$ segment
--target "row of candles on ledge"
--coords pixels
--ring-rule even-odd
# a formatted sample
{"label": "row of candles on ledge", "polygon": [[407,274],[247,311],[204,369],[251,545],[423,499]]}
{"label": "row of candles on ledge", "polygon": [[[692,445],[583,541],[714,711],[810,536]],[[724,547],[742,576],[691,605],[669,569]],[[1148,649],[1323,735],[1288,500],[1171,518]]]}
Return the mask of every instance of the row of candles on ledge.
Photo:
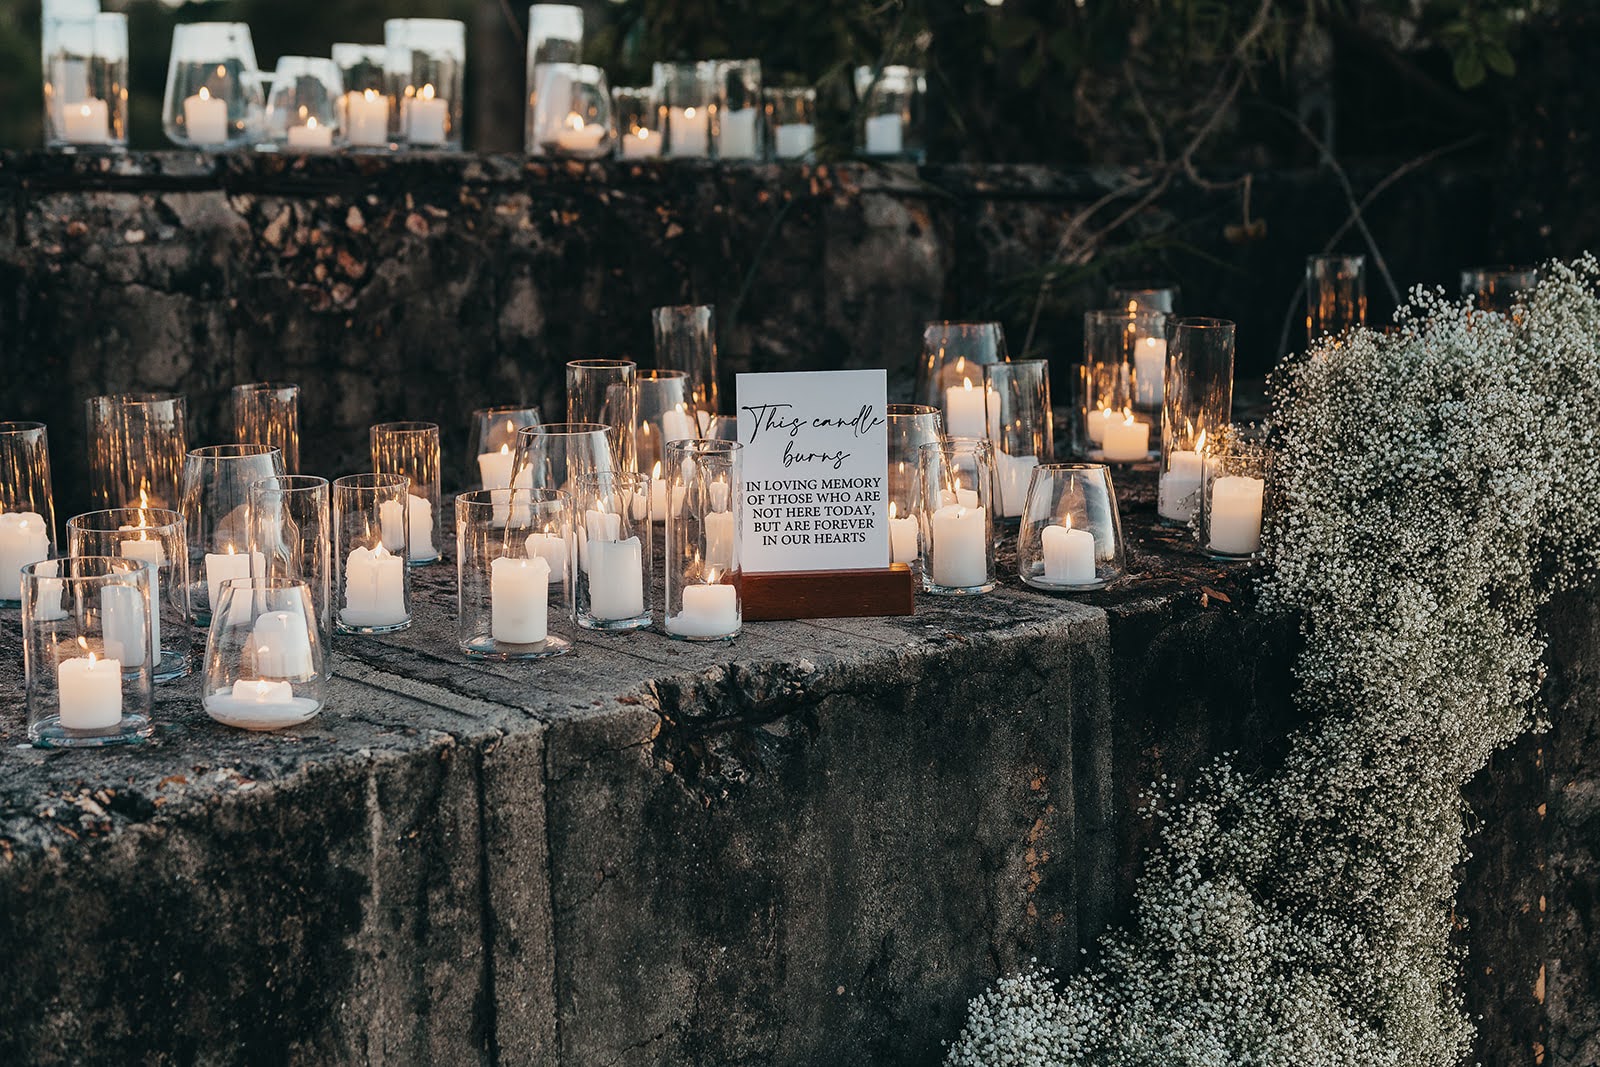
{"label": "row of candles on ledge", "polygon": [[[323,150],[462,149],[465,24],[441,19],[388,19],[383,45],[335,43],[329,57],[283,56],[271,76],[259,70],[249,26],[237,23],[190,23],[174,29],[163,109],[164,133],[182,147]],[[583,14],[577,6],[537,4],[530,7],[525,140],[528,155],[592,159],[615,155],[627,158],[809,159],[816,142],[815,91],[809,88],[763,88],[760,64],[754,59],[654,64],[651,86],[609,88],[604,71],[582,62]],[[126,15],[99,11],[99,0],[46,0],[42,34],[46,144],[60,150],[123,149],[127,145],[128,43]],[[882,158],[921,158],[925,76],[913,67],[859,68],[854,75],[861,104],[857,148],[861,155]]]}

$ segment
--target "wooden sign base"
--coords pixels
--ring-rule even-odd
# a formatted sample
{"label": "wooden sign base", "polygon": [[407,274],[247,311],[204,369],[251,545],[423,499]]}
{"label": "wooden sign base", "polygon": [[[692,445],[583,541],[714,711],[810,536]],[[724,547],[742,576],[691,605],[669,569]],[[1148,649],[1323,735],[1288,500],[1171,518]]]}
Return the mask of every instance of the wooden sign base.
{"label": "wooden sign base", "polygon": [[745,620],[754,621],[912,615],[915,607],[912,574],[907,564],[896,564],[887,568],[870,570],[743,573],[741,580],[742,613]]}

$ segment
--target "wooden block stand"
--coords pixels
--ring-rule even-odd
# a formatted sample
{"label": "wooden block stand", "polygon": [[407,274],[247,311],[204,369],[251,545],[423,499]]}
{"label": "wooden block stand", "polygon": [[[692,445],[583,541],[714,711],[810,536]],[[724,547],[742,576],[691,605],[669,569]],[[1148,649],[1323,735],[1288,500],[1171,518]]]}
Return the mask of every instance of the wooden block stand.
{"label": "wooden block stand", "polygon": [[912,576],[909,565],[896,564],[884,569],[756,573],[744,573],[740,579],[743,619],[753,621],[912,615],[915,607]]}

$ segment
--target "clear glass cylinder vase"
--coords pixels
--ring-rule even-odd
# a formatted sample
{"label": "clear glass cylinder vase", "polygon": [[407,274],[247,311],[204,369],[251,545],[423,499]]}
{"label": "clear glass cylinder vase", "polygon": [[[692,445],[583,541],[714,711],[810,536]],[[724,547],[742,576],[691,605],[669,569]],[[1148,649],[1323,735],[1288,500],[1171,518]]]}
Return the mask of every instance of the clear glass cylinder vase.
{"label": "clear glass cylinder vase", "polygon": [[891,65],[880,68],[858,67],[854,73],[861,117],[857,132],[857,150],[860,155],[872,158],[906,159],[920,161],[925,153],[923,125],[926,79],[923,70],[901,65]]}
{"label": "clear glass cylinder vase", "polygon": [[937,443],[944,434],[943,415],[937,407],[917,404],[888,404],[886,410],[888,447],[889,527],[892,563],[919,566],[921,516],[923,508],[922,494],[921,449],[924,445]]}
{"label": "clear glass cylinder vase", "polygon": [[766,90],[767,117],[772,136],[774,155],[778,160],[808,160],[813,157],[816,143],[816,91],[812,87],[799,88],[773,88]]}
{"label": "clear glass cylinder vase", "polygon": [[261,576],[305,582],[309,590],[314,616],[326,648],[332,634],[332,524],[330,483],[324,478],[307,475],[282,475],[256,481],[250,486],[251,552],[263,562]]}
{"label": "clear glass cylinder vase", "polygon": [[946,429],[953,435],[985,436],[987,430],[982,389],[984,366],[1008,360],[1003,328],[998,322],[935,321],[925,325],[914,396],[915,402],[939,408],[944,412]]}
{"label": "clear glass cylinder vase", "polygon": [[636,363],[628,360],[604,359],[587,359],[568,362],[566,366],[567,400],[567,416],[569,423],[588,423],[603,424],[609,428],[614,452],[613,458],[618,470],[633,471],[638,470],[634,440],[639,398]]}
{"label": "clear glass cylinder vase", "polygon": [[226,582],[208,630],[202,703],[207,715],[226,726],[253,731],[274,731],[306,723],[323,708],[327,676],[326,654],[310,588],[305,582],[290,579],[257,577],[233,579]]}
{"label": "clear glass cylinder vase", "polygon": [[0,605],[19,603],[21,594],[21,568],[27,564],[55,557],[55,514],[47,429],[44,423],[26,422],[0,422]]}
{"label": "clear glass cylinder vase", "polygon": [[923,591],[938,595],[967,595],[985,593],[995,588],[995,527],[996,499],[993,451],[988,439],[947,437],[922,447],[919,458],[922,480],[921,541],[921,571]]}
{"label": "clear glass cylinder vase", "polygon": [[578,624],[587,629],[615,631],[647,628],[652,620],[652,535],[649,509],[650,487],[648,476],[629,472],[605,471],[579,476],[573,501],[578,558],[573,605]]}
{"label": "clear glass cylinder vase", "polygon": [[1136,463],[1150,459],[1159,443],[1157,436],[1164,386],[1154,384],[1162,379],[1166,342],[1158,336],[1164,327],[1164,316],[1158,312],[1132,312],[1120,308],[1095,310],[1085,313],[1084,406],[1081,414],[1087,433],[1089,458],[1097,462]]}
{"label": "clear glass cylinder vase", "polygon": [[266,445],[279,448],[286,474],[299,474],[299,387],[293,383],[273,382],[259,382],[234,386],[232,393],[233,411],[236,442]]}
{"label": "clear glass cylinder vase", "polygon": [[128,137],[128,77],[129,57],[127,15],[108,12],[61,18],[46,13],[42,27],[44,51],[45,143],[48,148],[66,151],[125,151]]}
{"label": "clear glass cylinder vase", "polygon": [[391,94],[399,102],[398,143],[416,149],[460,151],[462,147],[463,96],[466,50],[464,22],[444,19],[412,18],[387,20],[383,25]]}
{"label": "clear glass cylinder vase", "polygon": [[1225,320],[1201,318],[1170,319],[1167,328],[1168,349],[1160,466],[1158,477],[1158,516],[1167,523],[1186,524],[1197,514],[1206,458],[1231,420],[1233,379],[1235,324]]}
{"label": "clear glass cylinder vase", "polygon": [[70,519],[67,526],[68,550],[72,557],[117,557],[139,561],[149,570],[149,586],[153,681],[162,682],[189,676],[191,647],[187,540],[183,516],[169,509],[120,508],[82,513]]}
{"label": "clear glass cylinder vase", "polygon": [[765,158],[766,150],[765,112],[762,105],[761,66],[758,59],[717,61],[715,68],[716,83],[713,118],[713,134],[716,158],[723,161],[757,160]]}
{"label": "clear glass cylinder vase", "polygon": [[711,110],[714,103],[715,65],[708,62],[690,63],[655,63],[653,83],[659,94],[665,118],[665,155],[671,159],[706,158],[710,153]]}
{"label": "clear glass cylinder vase", "polygon": [[[538,408],[529,406],[503,406],[478,409],[472,413],[472,426],[467,455],[472,458],[471,472],[467,478],[467,485],[475,479],[482,489],[510,489],[519,430],[541,425],[542,420]],[[526,471],[517,488],[531,488],[531,471]]]}
{"label": "clear glass cylinder vase", "polygon": [[1019,360],[987,365],[984,369],[984,389],[988,413],[988,435],[993,445],[997,479],[997,512],[1000,519],[1013,520],[1021,517],[1033,468],[1054,461],[1054,428],[1049,386],[1049,365],[1047,360]]}
{"label": "clear glass cylinder vase", "polygon": [[[333,482],[333,593],[337,632],[354,634],[395,632],[411,625],[411,579],[405,551],[406,523],[396,520],[404,511],[408,497],[406,477],[396,474],[362,474],[340,477]],[[386,546],[392,531],[402,538],[399,551],[392,551]]]}
{"label": "clear glass cylinder vase", "polygon": [[624,159],[649,159],[661,156],[664,140],[664,119],[657,92],[653,86],[614,87],[612,91],[613,113],[617,134],[618,154]]}
{"label": "clear glass cylinder vase", "polygon": [[742,478],[742,446],[736,442],[698,439],[668,443],[666,452],[667,494],[675,505],[667,513],[665,533],[665,629],[672,638],[698,641],[723,640],[737,636],[742,627],[740,536],[744,492]]}
{"label": "clear glass cylinder vase", "polygon": [[551,629],[569,618],[572,584],[564,581],[573,551],[570,499],[564,493],[548,490],[475,490],[456,497],[458,637],[461,650],[472,658],[510,660],[545,658],[571,651],[571,641]]}
{"label": "clear glass cylinder vase", "polygon": [[1365,259],[1363,255],[1315,255],[1307,257],[1305,281],[1307,306],[1306,325],[1308,344],[1326,336],[1337,337],[1350,329],[1365,326],[1367,309]]}
{"label": "clear glass cylinder vase", "polygon": [[513,484],[518,487],[557,489],[575,493],[577,479],[583,475],[618,469],[610,426],[596,422],[543,424],[518,430],[516,450],[513,461]]}
{"label": "clear glass cylinder vase", "polygon": [[715,310],[713,305],[680,305],[653,308],[652,318],[655,361],[659,369],[683,371],[687,376],[691,402],[697,416],[713,416],[721,413],[719,389]]}
{"label": "clear glass cylinder vase", "polygon": [[383,46],[348,43],[337,43],[332,46],[331,57],[339,71],[343,94],[340,101],[341,126],[346,146],[359,151],[388,151],[394,148],[398,114],[387,73],[388,50]]}
{"label": "clear glass cylinder vase", "polygon": [[391,422],[373,425],[369,432],[372,464],[374,473],[399,475],[407,480],[408,492],[404,510],[392,508],[385,514],[383,536],[386,548],[394,554],[404,550],[409,566],[423,566],[440,560],[442,513],[440,440],[438,424],[425,422]]}
{"label": "clear glass cylinder vase", "polygon": [[194,624],[208,625],[225,580],[263,575],[264,560],[250,550],[250,487],[259,480],[283,475],[281,453],[269,446],[252,444],[208,445],[190,450],[185,461],[179,511],[184,515],[189,561],[189,604]]}
{"label": "clear glass cylinder vase", "polygon": [[330,58],[285,55],[278,60],[266,109],[263,133],[282,149],[293,152],[325,151],[343,146],[344,90],[339,66]]}
{"label": "clear glass cylinder vase", "polygon": [[186,427],[186,400],[182,395],[159,393],[132,393],[93,397],[86,404],[90,495],[97,507],[178,507],[180,484],[188,451]]}
{"label": "clear glass cylinder vase", "polygon": [[1201,500],[1199,535],[1201,548],[1213,559],[1226,561],[1255,559],[1260,556],[1270,500],[1269,488],[1273,457],[1265,443],[1249,439],[1245,434],[1235,431],[1223,435],[1225,440],[1210,452],[1206,460]]}

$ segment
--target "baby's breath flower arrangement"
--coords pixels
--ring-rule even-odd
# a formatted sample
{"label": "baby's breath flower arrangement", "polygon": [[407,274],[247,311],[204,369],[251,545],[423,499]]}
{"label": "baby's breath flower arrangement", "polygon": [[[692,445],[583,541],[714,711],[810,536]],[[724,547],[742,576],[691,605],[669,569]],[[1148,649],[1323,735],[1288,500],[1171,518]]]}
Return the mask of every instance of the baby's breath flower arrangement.
{"label": "baby's breath flower arrangement", "polygon": [[1041,970],[1005,979],[973,1002],[967,1026],[949,1052],[950,1065],[1241,1066],[1457,1065],[1469,1053],[1472,1031],[1455,984],[1460,959],[1450,931],[1456,867],[1465,855],[1462,786],[1501,747],[1537,721],[1542,652],[1536,613],[1554,591],[1594,577],[1600,540],[1600,263],[1590,256],[1552,265],[1511,318],[1471,311],[1436,292],[1416,291],[1389,334],[1363,330],[1320,345],[1273,384],[1278,506],[1267,543],[1262,609],[1295,613],[1306,633],[1298,697],[1314,714],[1277,769],[1247,777],[1220,761],[1186,798],[1160,798],[1161,840],[1138,887],[1131,926],[1106,936],[1096,965],[1058,982]]}

